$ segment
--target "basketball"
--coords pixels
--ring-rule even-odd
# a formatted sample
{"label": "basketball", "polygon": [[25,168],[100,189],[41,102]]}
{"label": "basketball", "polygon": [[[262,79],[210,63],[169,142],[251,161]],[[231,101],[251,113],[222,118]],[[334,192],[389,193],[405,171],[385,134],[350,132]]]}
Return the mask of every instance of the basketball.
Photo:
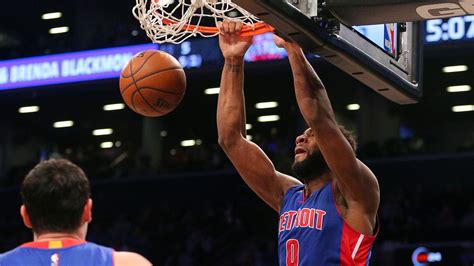
{"label": "basketball", "polygon": [[129,108],[138,113],[144,116],[151,117],[156,117],[168,114],[176,108],[182,100],[186,89],[186,78],[185,73],[179,62],[172,56],[162,51],[148,50],[137,54],[131,59],[123,69],[120,78],[120,91],[123,99]]}

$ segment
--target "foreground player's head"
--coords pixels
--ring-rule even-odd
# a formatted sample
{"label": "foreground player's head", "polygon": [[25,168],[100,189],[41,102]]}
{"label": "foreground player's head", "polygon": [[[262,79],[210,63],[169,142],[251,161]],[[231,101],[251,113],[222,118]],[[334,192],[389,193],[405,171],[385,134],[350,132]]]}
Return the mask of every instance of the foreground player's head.
{"label": "foreground player's head", "polygon": [[87,229],[87,223],[91,221],[92,200],[90,198],[90,186],[88,178],[85,174],[79,167],[67,160],[61,159],[51,159],[40,163],[33,168],[24,179],[21,189],[21,193],[23,204],[21,208],[21,213],[24,222],[27,227],[31,228],[36,235],[47,233],[77,233],[79,230],[81,235],[85,237],[85,233]]}
{"label": "foreground player's head", "polygon": [[[319,178],[327,174],[330,170],[322,154],[319,149],[318,141],[310,127],[305,132],[296,138],[295,157],[292,167],[296,177],[302,181],[307,181]],[[346,130],[343,126],[339,125],[340,130],[351,146],[356,153],[357,145],[355,138],[350,131]]]}

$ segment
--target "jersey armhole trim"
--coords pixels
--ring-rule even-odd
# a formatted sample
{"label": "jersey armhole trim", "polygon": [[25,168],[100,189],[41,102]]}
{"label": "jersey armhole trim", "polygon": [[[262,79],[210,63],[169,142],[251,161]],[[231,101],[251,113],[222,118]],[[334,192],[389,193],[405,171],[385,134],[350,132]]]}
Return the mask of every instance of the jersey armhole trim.
{"label": "jersey armhole trim", "polygon": [[380,230],[379,219],[378,213],[377,212],[376,218],[376,222],[374,230],[375,233],[372,235],[366,235],[359,232],[351,227],[346,221],[343,217],[339,208],[336,202],[335,191],[335,181],[332,181],[331,183],[332,195],[333,203],[337,212],[339,216],[347,227],[347,228],[355,233],[359,234],[364,237],[367,238],[374,240],[377,236]]}

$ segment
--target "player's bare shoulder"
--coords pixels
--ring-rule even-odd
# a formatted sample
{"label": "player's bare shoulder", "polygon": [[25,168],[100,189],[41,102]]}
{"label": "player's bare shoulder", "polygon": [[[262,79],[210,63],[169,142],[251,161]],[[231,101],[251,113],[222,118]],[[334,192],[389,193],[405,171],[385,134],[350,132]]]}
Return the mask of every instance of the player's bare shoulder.
{"label": "player's bare shoulder", "polygon": [[283,192],[283,194],[287,194],[285,193],[292,187],[299,186],[297,185],[302,185],[303,183],[295,177],[287,174],[282,173],[278,171],[276,171],[277,175],[281,180]]}
{"label": "player's bare shoulder", "polygon": [[114,252],[114,265],[117,266],[128,266],[132,265],[137,266],[149,266],[153,264],[144,257],[137,253],[129,252]]}

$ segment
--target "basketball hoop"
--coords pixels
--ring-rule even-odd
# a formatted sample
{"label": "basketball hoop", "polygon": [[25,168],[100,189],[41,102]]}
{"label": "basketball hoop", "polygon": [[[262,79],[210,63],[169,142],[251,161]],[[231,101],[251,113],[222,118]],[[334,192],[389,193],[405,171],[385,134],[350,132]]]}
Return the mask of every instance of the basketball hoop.
{"label": "basketball hoop", "polygon": [[212,37],[219,34],[219,30],[216,26],[218,21],[226,20],[240,21],[243,23],[242,32],[242,36],[251,36],[273,31],[272,27],[259,20],[256,16],[228,0],[136,0],[136,4],[132,10],[133,14],[139,21],[142,29],[146,31],[147,36],[155,43],[173,43],[178,44],[193,36]]}

